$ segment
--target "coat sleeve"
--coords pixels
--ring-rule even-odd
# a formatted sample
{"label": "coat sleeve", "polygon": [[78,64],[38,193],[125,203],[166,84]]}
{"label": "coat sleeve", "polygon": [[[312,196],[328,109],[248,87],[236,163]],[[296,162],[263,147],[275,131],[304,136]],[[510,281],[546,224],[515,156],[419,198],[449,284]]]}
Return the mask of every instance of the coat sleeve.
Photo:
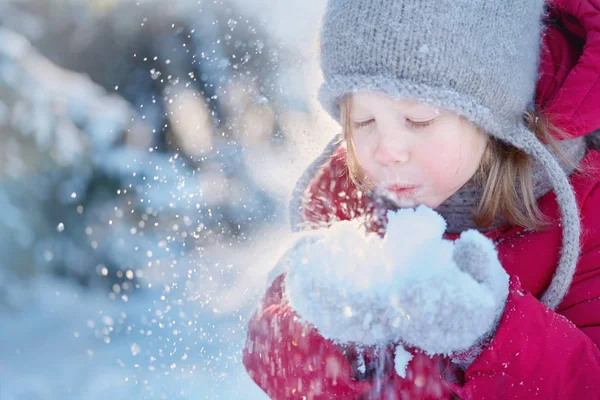
{"label": "coat sleeve", "polygon": [[523,292],[516,277],[511,278],[511,287],[505,312],[492,342],[466,371],[464,386],[455,386],[454,390],[462,399],[585,399],[600,399],[600,276],[600,189],[597,185],[588,195],[581,210],[583,231],[583,249],[574,278],[568,293],[556,312],[549,309],[530,294]]}
{"label": "coat sleeve", "polygon": [[367,381],[358,381],[353,379],[354,375],[351,365],[339,346],[321,336],[314,328],[300,321],[283,297],[284,273],[275,279],[265,295],[261,305],[249,322],[246,344],[243,353],[243,362],[251,378],[273,399],[353,399],[371,390],[373,385]]}
{"label": "coat sleeve", "polygon": [[579,261],[570,289],[558,310],[562,314],[578,326],[600,349],[600,183],[596,183],[587,196],[581,211],[582,221],[582,231],[583,254]]}
{"label": "coat sleeve", "polygon": [[550,15],[556,23],[549,26],[544,37],[544,44],[541,55],[540,72],[537,88],[536,103],[558,128],[573,136],[580,136],[596,130],[600,128],[600,113],[596,110],[600,100],[600,0],[548,0]]}
{"label": "coat sleeve", "polygon": [[516,278],[511,278],[511,288],[505,312],[492,342],[466,371],[464,385],[454,385],[453,391],[462,399],[576,399],[580,398],[600,399],[600,353],[596,344],[580,329],[565,317],[549,309],[531,295],[522,291]]}
{"label": "coat sleeve", "polygon": [[[350,346],[344,349],[319,334],[317,330],[301,321],[282,296],[285,274],[280,274],[266,293],[261,305],[249,322],[246,345],[243,351],[243,363],[251,378],[272,399],[354,400],[403,398],[429,400],[450,399],[451,387],[444,379],[452,374],[447,370],[443,377],[439,369],[445,362],[439,357],[431,358],[411,350],[413,358],[407,367],[404,379],[398,376],[394,368],[393,345],[382,352],[366,349],[360,351]],[[379,371],[377,375],[355,379],[356,362],[359,352],[367,371],[374,369]]]}

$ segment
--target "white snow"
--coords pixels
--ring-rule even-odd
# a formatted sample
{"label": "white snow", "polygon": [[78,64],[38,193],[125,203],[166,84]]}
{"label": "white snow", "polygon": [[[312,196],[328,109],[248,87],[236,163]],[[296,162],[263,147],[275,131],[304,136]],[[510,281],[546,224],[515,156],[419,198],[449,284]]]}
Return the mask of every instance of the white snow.
{"label": "white snow", "polygon": [[[416,210],[408,209],[388,213],[389,222],[386,235],[383,239],[374,234],[365,234],[358,221],[342,221],[325,230],[304,235],[284,257],[287,265],[286,294],[291,305],[303,319],[312,324],[326,337],[341,343],[356,343],[366,345],[384,345],[401,341],[410,346],[419,347],[431,354],[446,353],[470,347],[491,328],[497,315],[499,302],[507,290],[508,278],[500,265],[492,242],[477,231],[466,231],[456,243],[442,238],[447,224],[440,215],[425,206],[420,206]],[[458,267],[454,259],[454,250],[459,243],[467,262],[474,260],[484,269],[478,281]],[[483,277],[490,268],[490,279]]]}
{"label": "white snow", "polygon": [[396,373],[402,378],[406,378],[406,370],[409,363],[413,358],[412,354],[405,349],[402,345],[398,345],[395,350],[395,354],[394,363]]}

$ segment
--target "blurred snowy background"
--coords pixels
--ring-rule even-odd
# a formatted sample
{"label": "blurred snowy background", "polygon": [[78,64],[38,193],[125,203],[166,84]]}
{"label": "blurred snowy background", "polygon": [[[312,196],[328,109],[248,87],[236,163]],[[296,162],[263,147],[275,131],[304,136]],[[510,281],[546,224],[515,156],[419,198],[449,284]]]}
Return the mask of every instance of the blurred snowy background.
{"label": "blurred snowy background", "polygon": [[290,240],[286,205],[295,180],[338,129],[319,107],[314,96],[320,79],[315,50],[318,25],[324,0],[1,0],[0,5],[0,297],[0,400],[59,399],[266,399],[246,374],[240,359],[247,321],[265,288],[265,277],[284,244]]}

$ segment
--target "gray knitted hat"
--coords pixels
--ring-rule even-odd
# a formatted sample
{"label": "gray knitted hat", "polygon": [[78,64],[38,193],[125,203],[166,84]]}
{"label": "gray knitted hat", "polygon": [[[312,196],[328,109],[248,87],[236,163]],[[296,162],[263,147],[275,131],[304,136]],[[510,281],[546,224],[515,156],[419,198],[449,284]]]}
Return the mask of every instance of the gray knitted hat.
{"label": "gray knitted hat", "polygon": [[563,244],[559,266],[551,283],[541,300],[553,310],[560,304],[571,283],[579,254],[580,221],[574,194],[566,175],[555,158],[523,123],[524,112],[533,104],[543,26],[542,19],[545,0],[329,0],[321,33],[321,65],[325,80],[319,91],[319,100],[333,118],[340,122],[340,102],[346,94],[365,90],[382,92],[396,98],[409,98],[438,106],[463,115],[490,135],[509,143],[535,157],[545,167],[556,194],[563,220]]}

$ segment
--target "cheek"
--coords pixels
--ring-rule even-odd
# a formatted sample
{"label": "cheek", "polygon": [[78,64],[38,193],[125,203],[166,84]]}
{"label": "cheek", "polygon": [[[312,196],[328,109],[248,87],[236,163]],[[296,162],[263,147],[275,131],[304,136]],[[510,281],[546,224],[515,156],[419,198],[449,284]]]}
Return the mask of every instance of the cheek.
{"label": "cheek", "polygon": [[444,141],[436,141],[438,142],[433,142],[428,146],[427,153],[422,152],[422,157],[420,157],[424,170],[430,174],[435,175],[442,175],[447,176],[455,173],[460,159],[460,153],[458,148],[451,143],[448,143]]}
{"label": "cheek", "polygon": [[470,141],[466,143],[458,138],[454,140],[439,140],[430,142],[426,152],[421,152],[420,163],[421,170],[435,189],[444,192],[457,189],[468,181],[476,172],[481,159],[482,149],[481,141],[473,137]]}
{"label": "cheek", "polygon": [[431,185],[433,189],[442,189],[446,186],[452,186],[457,175],[459,175],[462,155],[458,147],[444,141],[438,141],[436,142],[430,142],[426,148],[419,152],[418,163],[418,167],[423,178]]}
{"label": "cheek", "polygon": [[355,137],[354,142],[355,155],[358,159],[360,166],[368,176],[372,176],[373,177],[377,170],[374,165],[375,163],[373,157],[373,150],[374,146],[368,138],[362,138],[356,139]]}

